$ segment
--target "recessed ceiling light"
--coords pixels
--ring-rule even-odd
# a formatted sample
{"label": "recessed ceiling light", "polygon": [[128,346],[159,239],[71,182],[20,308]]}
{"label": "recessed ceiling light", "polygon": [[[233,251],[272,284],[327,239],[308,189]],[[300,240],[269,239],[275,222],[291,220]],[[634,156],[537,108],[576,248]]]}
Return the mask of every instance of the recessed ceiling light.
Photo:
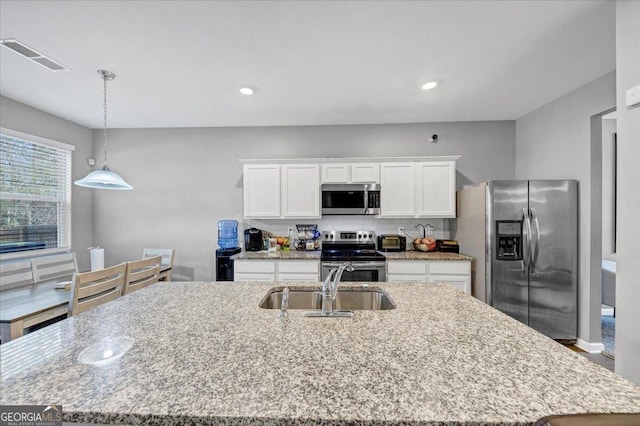
{"label": "recessed ceiling light", "polygon": [[438,84],[437,82],[433,81],[432,82],[428,82],[423,85],[422,88],[424,90],[429,90],[435,88]]}
{"label": "recessed ceiling light", "polygon": [[254,90],[248,87],[244,87],[240,89],[240,93],[248,96],[253,94],[254,92]]}

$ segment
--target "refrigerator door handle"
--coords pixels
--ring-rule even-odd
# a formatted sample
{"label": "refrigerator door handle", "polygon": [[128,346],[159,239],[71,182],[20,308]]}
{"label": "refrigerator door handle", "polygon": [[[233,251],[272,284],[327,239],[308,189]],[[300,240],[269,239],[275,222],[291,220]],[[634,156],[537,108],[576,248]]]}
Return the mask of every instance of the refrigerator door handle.
{"label": "refrigerator door handle", "polygon": [[528,209],[523,207],[523,217],[525,228],[526,241],[523,241],[523,271],[528,271],[530,267],[531,245],[531,224]]}
{"label": "refrigerator door handle", "polygon": [[534,273],[537,265],[538,257],[539,253],[540,237],[540,229],[538,219],[535,208],[531,207],[531,215],[533,219],[533,223],[534,225],[536,238],[535,239],[535,247],[533,250],[533,254],[531,264],[531,272]]}

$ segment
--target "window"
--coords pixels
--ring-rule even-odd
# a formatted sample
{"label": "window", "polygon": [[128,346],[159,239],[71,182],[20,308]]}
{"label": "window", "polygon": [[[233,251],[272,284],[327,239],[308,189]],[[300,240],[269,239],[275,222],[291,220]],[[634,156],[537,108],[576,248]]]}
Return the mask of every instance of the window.
{"label": "window", "polygon": [[0,254],[18,252],[59,248],[69,249],[71,240],[71,153],[74,147],[63,143],[0,128]]}

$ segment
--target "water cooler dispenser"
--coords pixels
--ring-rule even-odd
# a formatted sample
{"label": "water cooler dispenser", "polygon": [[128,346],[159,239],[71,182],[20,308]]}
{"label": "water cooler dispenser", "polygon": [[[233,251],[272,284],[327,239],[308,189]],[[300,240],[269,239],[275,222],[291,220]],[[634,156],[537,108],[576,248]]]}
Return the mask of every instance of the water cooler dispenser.
{"label": "water cooler dispenser", "polygon": [[220,220],[218,223],[218,244],[220,248],[216,250],[216,281],[233,281],[234,273],[233,260],[230,258],[241,251],[238,245],[237,232],[238,222],[235,220]]}

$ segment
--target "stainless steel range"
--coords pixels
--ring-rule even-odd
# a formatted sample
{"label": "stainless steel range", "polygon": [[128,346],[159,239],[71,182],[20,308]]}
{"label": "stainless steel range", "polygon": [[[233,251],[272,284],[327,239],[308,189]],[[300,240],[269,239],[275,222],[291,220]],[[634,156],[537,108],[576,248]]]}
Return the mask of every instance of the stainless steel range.
{"label": "stainless steel range", "polygon": [[344,262],[350,262],[354,268],[352,272],[344,271],[341,281],[386,281],[386,257],[376,251],[376,236],[374,231],[325,231],[322,236],[321,265],[321,276],[323,281],[329,275],[329,271],[340,266]]}

